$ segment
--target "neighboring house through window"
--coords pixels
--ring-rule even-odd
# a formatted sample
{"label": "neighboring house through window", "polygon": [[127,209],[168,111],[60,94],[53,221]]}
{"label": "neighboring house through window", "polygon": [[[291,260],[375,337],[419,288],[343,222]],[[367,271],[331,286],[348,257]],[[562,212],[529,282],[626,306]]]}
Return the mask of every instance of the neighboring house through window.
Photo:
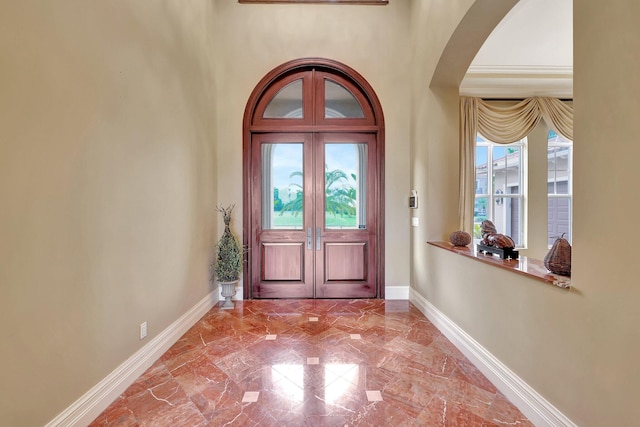
{"label": "neighboring house through window", "polygon": [[548,166],[548,177],[547,181],[548,195],[548,243],[550,247],[556,239],[564,233],[564,237],[571,242],[572,235],[571,230],[572,206],[572,141],[566,139],[552,130],[550,130],[548,136],[548,146],[547,150]]}
{"label": "neighboring house through window", "polygon": [[483,220],[488,219],[494,222],[499,233],[510,235],[518,248],[526,245],[524,230],[524,213],[526,188],[525,183],[525,164],[527,142],[526,138],[510,144],[498,144],[487,140],[479,134],[476,140],[476,164],[474,218],[474,239],[480,239],[480,225]]}

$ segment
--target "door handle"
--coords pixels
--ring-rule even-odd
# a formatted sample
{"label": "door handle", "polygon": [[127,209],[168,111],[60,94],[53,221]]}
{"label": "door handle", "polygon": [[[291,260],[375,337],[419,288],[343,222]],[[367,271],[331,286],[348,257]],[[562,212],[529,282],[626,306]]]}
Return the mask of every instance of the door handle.
{"label": "door handle", "polygon": [[316,251],[320,251],[321,249],[321,228],[319,227],[317,228],[316,229]]}
{"label": "door handle", "polygon": [[307,232],[307,250],[312,250],[313,239],[312,234],[312,228],[310,227],[308,227]]}

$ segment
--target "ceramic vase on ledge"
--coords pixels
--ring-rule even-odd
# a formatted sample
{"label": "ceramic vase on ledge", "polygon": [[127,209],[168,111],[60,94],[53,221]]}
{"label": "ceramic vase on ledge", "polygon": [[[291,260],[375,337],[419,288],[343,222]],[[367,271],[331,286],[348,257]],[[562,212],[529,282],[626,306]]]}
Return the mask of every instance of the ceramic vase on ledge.
{"label": "ceramic vase on ledge", "polygon": [[219,282],[221,289],[221,294],[225,299],[221,307],[223,309],[234,309],[234,304],[232,301],[232,297],[237,293],[236,287],[238,280],[227,282]]}

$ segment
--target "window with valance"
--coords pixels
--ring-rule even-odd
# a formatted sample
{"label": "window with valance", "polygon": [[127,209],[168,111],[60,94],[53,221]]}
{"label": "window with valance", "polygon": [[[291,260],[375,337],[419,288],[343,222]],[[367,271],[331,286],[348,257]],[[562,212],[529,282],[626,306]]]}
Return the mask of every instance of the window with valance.
{"label": "window with valance", "polygon": [[[474,223],[477,216],[477,147],[477,137],[495,144],[510,144],[525,140],[542,119],[555,134],[560,136],[564,145],[573,141],[573,110],[571,106],[556,98],[541,97],[527,98],[513,105],[500,105],[472,97],[460,97],[460,201],[459,206],[460,228],[474,235]],[[548,193],[551,201],[556,199],[563,203],[569,195],[561,185],[556,185],[554,180],[553,192]],[[485,194],[494,202],[501,199],[494,194]],[[554,171],[555,177],[570,170]],[[552,143],[550,150],[561,153]],[[524,190],[520,187],[517,194],[521,194]]]}

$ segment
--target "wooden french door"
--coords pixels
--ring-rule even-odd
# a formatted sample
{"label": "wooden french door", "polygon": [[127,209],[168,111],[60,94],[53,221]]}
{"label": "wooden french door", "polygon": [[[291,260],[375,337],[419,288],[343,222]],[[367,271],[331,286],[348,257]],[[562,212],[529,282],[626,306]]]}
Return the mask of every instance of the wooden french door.
{"label": "wooden french door", "polygon": [[253,214],[253,229],[254,252],[250,258],[252,263],[252,297],[257,298],[354,298],[373,297],[377,295],[376,264],[377,244],[376,201],[377,171],[375,159],[376,147],[375,135],[368,133],[270,133],[253,135],[252,164],[256,166],[252,174]]}
{"label": "wooden french door", "polygon": [[290,61],[269,72],[254,89],[245,108],[243,150],[243,242],[248,248],[248,261],[244,270],[244,298],[357,298],[384,297],[384,194],[382,190],[384,167],[384,122],[381,106],[371,86],[354,69],[329,59],[311,58]]}

